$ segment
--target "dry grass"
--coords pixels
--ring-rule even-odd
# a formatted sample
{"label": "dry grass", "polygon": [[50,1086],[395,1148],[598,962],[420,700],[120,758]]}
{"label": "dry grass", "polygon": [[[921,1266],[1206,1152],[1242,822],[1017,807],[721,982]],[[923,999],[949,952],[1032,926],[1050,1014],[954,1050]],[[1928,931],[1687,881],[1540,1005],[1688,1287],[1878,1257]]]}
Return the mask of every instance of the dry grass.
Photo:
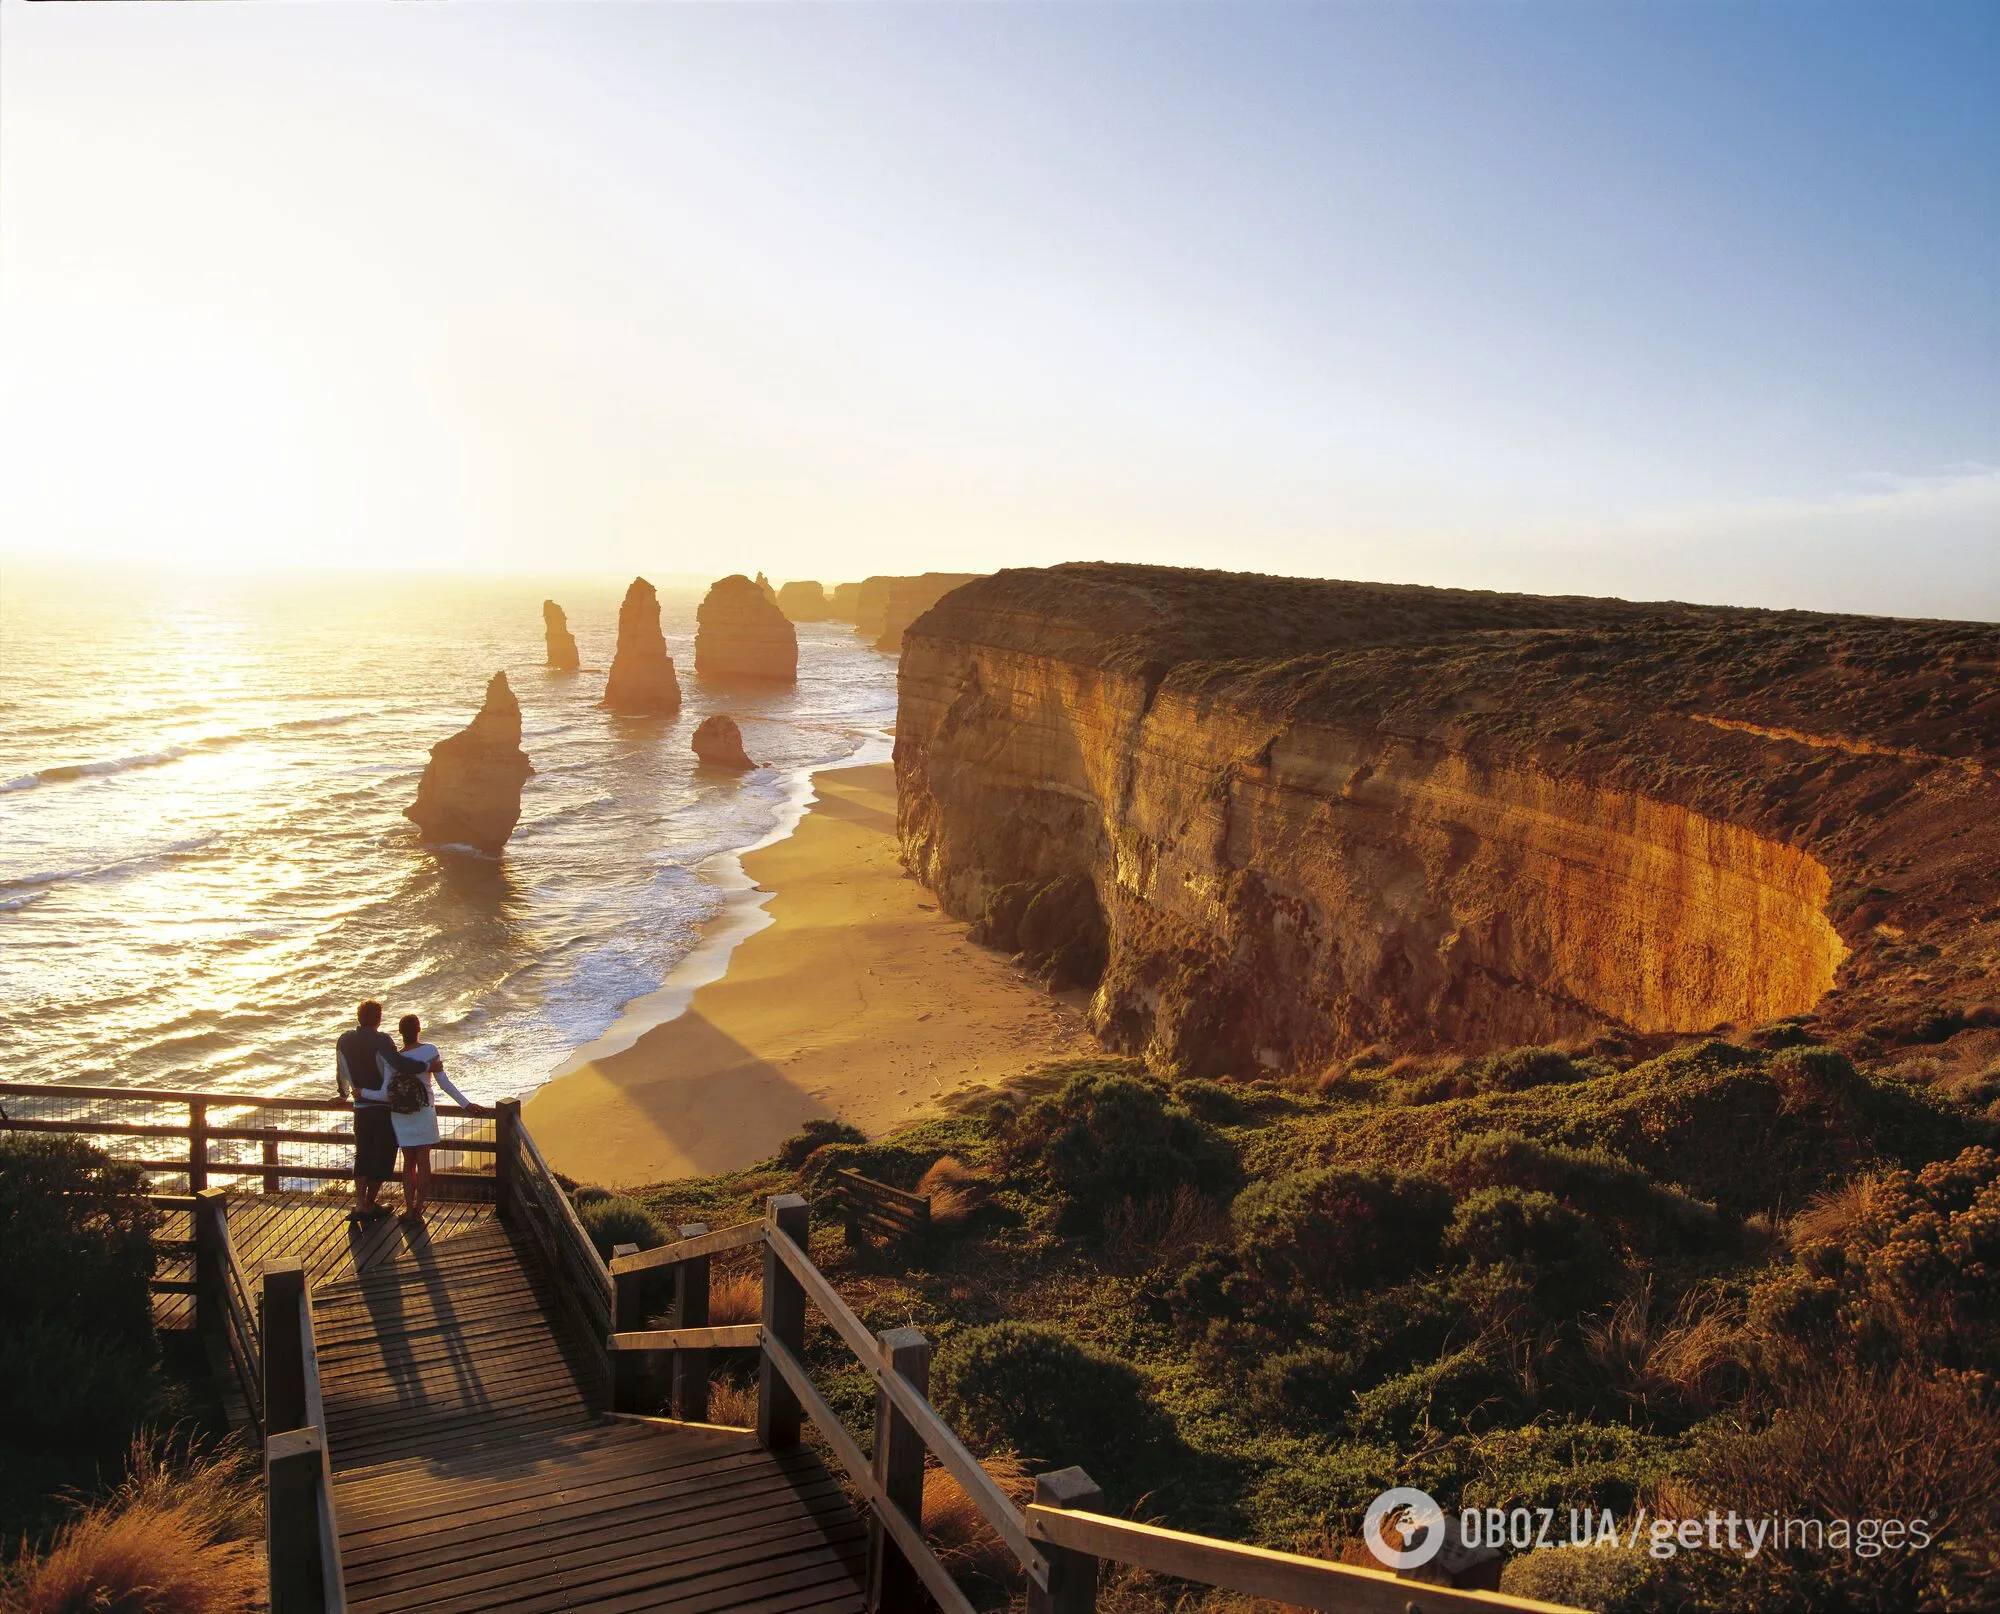
{"label": "dry grass", "polygon": [[965,1222],[984,1200],[988,1188],[985,1179],[961,1161],[945,1155],[933,1163],[918,1182],[915,1193],[929,1197],[931,1222],[935,1226],[951,1227]]}
{"label": "dry grass", "polygon": [[1795,1248],[1822,1243],[1847,1243],[1849,1234],[1863,1222],[1870,1208],[1871,1179],[1856,1178],[1815,1196],[1788,1224],[1789,1239]]}
{"label": "dry grass", "polygon": [[258,1540],[263,1528],[262,1499],[254,1467],[235,1455],[212,1461],[174,1461],[172,1455],[135,1442],[128,1477],[106,1502],[86,1510],[64,1528],[46,1552],[22,1559],[0,1587],[0,1607],[7,1614],[235,1614],[262,1605],[264,1567]]}
{"label": "dry grass", "polygon": [[1747,1368],[1744,1336],[1711,1293],[1691,1290],[1671,1316],[1662,1316],[1647,1280],[1601,1319],[1584,1322],[1580,1335],[1591,1369],[1625,1414],[1639,1418],[1705,1415],[1741,1389]]}
{"label": "dry grass", "polygon": [[757,1392],[754,1384],[740,1384],[718,1376],[710,1381],[707,1421],[712,1424],[741,1429],[753,1428],[756,1424]]}
{"label": "dry grass", "polygon": [[1185,1262],[1199,1247],[1226,1239],[1229,1225],[1226,1211],[1216,1202],[1183,1183],[1171,1194],[1153,1195],[1142,1201],[1128,1199],[1111,1207],[1104,1216],[1105,1254],[1112,1263],[1124,1269],[1142,1269]]}
{"label": "dry grass", "polygon": [[[1014,1555],[955,1479],[941,1468],[931,1467],[925,1473],[923,1500],[923,1530],[941,1563],[955,1575],[968,1575],[1003,1584],[1013,1579],[1018,1567]],[[983,1459],[981,1465],[1008,1498],[1023,1506],[1032,1499],[1034,1481],[1023,1460],[1009,1451]]]}
{"label": "dry grass", "polygon": [[750,1271],[741,1271],[712,1278],[709,1293],[709,1326],[719,1326],[756,1322],[761,1318],[762,1283],[760,1274]]}

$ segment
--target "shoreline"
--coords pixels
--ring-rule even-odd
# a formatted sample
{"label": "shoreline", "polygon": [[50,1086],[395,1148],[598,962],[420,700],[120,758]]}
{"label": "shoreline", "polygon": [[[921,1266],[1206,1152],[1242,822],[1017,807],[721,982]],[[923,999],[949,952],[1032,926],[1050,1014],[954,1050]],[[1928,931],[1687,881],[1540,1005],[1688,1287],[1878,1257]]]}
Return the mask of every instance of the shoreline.
{"label": "shoreline", "polygon": [[1007,958],[971,944],[967,924],[947,918],[896,859],[894,768],[884,761],[859,760],[817,770],[796,825],[703,873],[725,887],[725,906],[659,989],[633,1002],[604,1035],[574,1053],[523,1106],[538,1143],[556,1168],[581,1181],[626,1187],[741,1168],[766,1159],[810,1118],[837,1117],[874,1136],[918,1117],[953,1093],[995,1084],[1046,1059],[1098,1051],[1076,1010],[1019,973]]}

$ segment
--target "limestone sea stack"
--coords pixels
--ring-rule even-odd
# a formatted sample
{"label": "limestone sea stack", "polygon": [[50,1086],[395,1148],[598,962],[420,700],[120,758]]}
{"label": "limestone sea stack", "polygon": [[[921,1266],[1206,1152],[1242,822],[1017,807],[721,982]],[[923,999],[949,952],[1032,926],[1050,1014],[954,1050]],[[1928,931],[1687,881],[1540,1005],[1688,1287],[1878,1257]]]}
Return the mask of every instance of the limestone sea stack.
{"label": "limestone sea stack", "polygon": [[786,616],[793,622],[817,622],[825,619],[828,613],[825,591],[818,581],[792,581],[782,586],[778,592],[777,603]]}
{"label": "limestone sea stack", "polygon": [[858,583],[839,583],[833,591],[827,610],[828,619],[853,623],[858,619],[859,599],[862,584]]}
{"label": "limestone sea stack", "polygon": [[755,581],[756,585],[773,604],[777,603],[777,591],[765,574],[759,571],[756,576]]}
{"label": "limestone sea stack", "polygon": [[703,719],[692,736],[692,747],[701,766],[727,771],[749,771],[757,765],[744,752],[739,726],[728,715],[716,714]]}
{"label": "limestone sea stack", "polygon": [[429,844],[470,846],[490,854],[501,852],[519,818],[522,785],[535,771],[521,748],[521,710],[503,671],[492,677],[480,712],[468,727],[433,746],[414,802],[405,812]]}
{"label": "limestone sea stack", "polygon": [[673,662],[668,655],[660,625],[660,611],[655,587],[642,577],[631,583],[620,609],[617,645],[602,704],[613,711],[634,715],[672,715],[680,710],[681,693]]}
{"label": "limestone sea stack", "polygon": [[739,573],[715,582],[699,608],[695,658],[696,674],[705,680],[719,682],[792,682],[796,679],[797,645],[795,628],[762,586]]}
{"label": "limestone sea stack", "polygon": [[566,615],[562,607],[552,600],[545,600],[542,607],[545,624],[547,651],[546,665],[553,670],[576,671],[580,664],[578,648],[575,639],[567,627]]}

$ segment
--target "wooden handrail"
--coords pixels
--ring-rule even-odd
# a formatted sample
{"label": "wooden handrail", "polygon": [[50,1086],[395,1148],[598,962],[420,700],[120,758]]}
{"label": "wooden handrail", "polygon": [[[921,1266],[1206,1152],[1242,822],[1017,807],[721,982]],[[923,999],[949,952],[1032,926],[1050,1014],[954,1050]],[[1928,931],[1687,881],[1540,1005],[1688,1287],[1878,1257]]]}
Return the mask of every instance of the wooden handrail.
{"label": "wooden handrail", "polygon": [[760,1220],[738,1224],[634,1253],[615,1256],[609,1264],[609,1271],[614,1278],[675,1265],[687,1260],[760,1243],[764,1235],[764,1223]]}
{"label": "wooden handrail", "polygon": [[1558,1614],[1577,1614],[1573,1609],[1534,1600],[1435,1585],[1398,1577],[1394,1574],[1180,1532],[1102,1514],[1033,1504],[1024,1511],[1028,1530],[1036,1540],[1076,1552],[1297,1607],[1337,1614]]}
{"label": "wooden handrail", "polygon": [[1033,1583],[1046,1587],[1047,1563],[1026,1534],[1019,1511],[926,1399],[881,1363],[875,1338],[803,1250],[783,1234],[767,1231],[767,1242],[806,1291],[808,1297],[857,1356],[876,1386],[918,1430],[926,1445],[1016,1557]]}
{"label": "wooden handrail", "polygon": [[755,1348],[765,1343],[762,1325],[742,1324],[617,1332],[609,1336],[608,1343],[611,1350],[636,1352]]}
{"label": "wooden handrail", "polygon": [[[53,1082],[35,1083],[0,1081],[0,1095],[55,1096],[101,1100],[125,1100],[181,1103],[203,1102],[218,1107],[236,1106],[317,1110],[348,1112],[354,1107],[349,1100],[297,1096],[244,1094],[227,1092],[84,1086]],[[489,1107],[470,1107],[441,1103],[436,1106],[439,1115],[467,1115],[485,1118],[491,1114]]]}
{"label": "wooden handrail", "polygon": [[812,1382],[803,1364],[779,1340],[767,1339],[765,1353],[794,1394],[878,1519],[945,1614],[974,1614],[973,1606],[915,1528],[894,1504],[874,1474],[871,1463]]}
{"label": "wooden handrail", "polygon": [[[0,1121],[0,1130],[153,1138],[190,1138],[194,1129],[186,1125],[109,1122],[93,1120],[54,1120],[10,1117]],[[208,1127],[200,1130],[208,1140],[288,1142],[353,1145],[353,1133],[282,1128]],[[490,1139],[440,1137],[437,1149],[470,1153],[495,1153],[499,1145]],[[219,1162],[211,1158],[205,1163],[212,1172],[241,1162]],[[289,1173],[291,1169],[280,1162],[280,1170]]]}

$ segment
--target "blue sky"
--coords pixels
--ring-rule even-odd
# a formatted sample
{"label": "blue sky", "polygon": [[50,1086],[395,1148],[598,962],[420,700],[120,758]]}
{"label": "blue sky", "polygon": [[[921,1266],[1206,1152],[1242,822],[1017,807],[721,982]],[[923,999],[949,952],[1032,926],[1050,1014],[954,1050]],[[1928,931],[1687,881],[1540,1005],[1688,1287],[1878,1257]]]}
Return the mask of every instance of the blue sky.
{"label": "blue sky", "polygon": [[778,577],[1112,558],[1523,588],[2000,618],[2000,6],[1920,4],[728,5],[578,4],[69,7],[0,0],[0,544],[15,552],[533,571],[763,569]]}

